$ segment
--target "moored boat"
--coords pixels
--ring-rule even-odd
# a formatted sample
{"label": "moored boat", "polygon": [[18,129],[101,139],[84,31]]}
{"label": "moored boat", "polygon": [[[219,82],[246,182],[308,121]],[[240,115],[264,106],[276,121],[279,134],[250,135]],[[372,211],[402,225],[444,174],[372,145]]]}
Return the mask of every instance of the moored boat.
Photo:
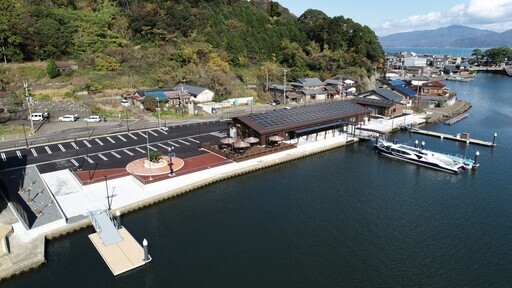
{"label": "moored boat", "polygon": [[431,151],[421,148],[413,147],[402,144],[396,144],[388,141],[378,140],[374,145],[377,150],[383,155],[392,158],[408,162],[446,172],[457,174],[471,166],[466,166],[463,161],[463,159],[455,156],[451,156],[441,153]]}

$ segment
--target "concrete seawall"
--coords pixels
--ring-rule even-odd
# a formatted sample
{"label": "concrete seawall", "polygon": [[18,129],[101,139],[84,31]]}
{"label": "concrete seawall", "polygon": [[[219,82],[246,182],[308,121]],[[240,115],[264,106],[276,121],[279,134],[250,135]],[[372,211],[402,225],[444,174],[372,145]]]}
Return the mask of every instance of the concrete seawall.
{"label": "concrete seawall", "polygon": [[[237,169],[232,169],[228,171],[224,171],[214,168],[208,169],[212,174],[212,176],[175,189],[170,190],[134,203],[117,208],[121,213],[125,214],[160,202],[187,192],[227,179],[291,161],[330,150],[360,141],[356,138],[335,137],[329,140],[322,140],[317,142],[305,144],[294,149],[284,151],[243,162],[245,164],[228,164],[231,165],[236,165]],[[53,229],[40,236],[30,241],[29,245],[35,247],[30,253],[29,257],[21,257],[20,261],[16,262],[11,265],[1,265],[0,270],[0,281],[30,270],[40,266],[46,262],[44,255],[46,239],[51,240],[90,226],[92,226],[88,218],[84,218]],[[204,173],[205,170],[193,173]]]}

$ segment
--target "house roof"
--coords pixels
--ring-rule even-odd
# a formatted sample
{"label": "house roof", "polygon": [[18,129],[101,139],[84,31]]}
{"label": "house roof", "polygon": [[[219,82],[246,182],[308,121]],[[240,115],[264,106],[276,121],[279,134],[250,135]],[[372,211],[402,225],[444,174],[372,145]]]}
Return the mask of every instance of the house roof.
{"label": "house roof", "polygon": [[403,96],[389,89],[385,88],[376,88],[374,91],[381,96],[388,100],[399,101],[403,99]]}
{"label": "house roof", "polygon": [[446,87],[446,85],[438,81],[432,81],[425,83],[420,87],[433,87],[442,88]]}
{"label": "house roof", "polygon": [[207,90],[209,90],[203,87],[194,86],[185,84],[180,84],[173,89],[177,91],[183,90],[189,92],[192,96],[196,96]]}
{"label": "house roof", "polygon": [[394,80],[388,81],[388,84],[392,86],[399,85],[403,85],[406,83],[403,80],[398,79]]}
{"label": "house roof", "polygon": [[303,86],[322,86],[324,85],[322,81],[317,78],[300,78],[299,80],[298,78],[298,83],[299,83]]}
{"label": "house roof", "polygon": [[302,89],[301,92],[307,95],[315,95],[325,93],[325,91],[323,90],[307,89]]}
{"label": "house roof", "polygon": [[368,109],[349,101],[333,101],[331,102],[321,103],[313,105],[303,106],[290,109],[281,109],[268,112],[251,114],[234,118],[248,126],[261,134],[272,133],[316,124],[334,122],[347,117],[371,113]]}
{"label": "house roof", "polygon": [[149,91],[151,92],[146,91],[145,93],[144,91],[144,97],[151,96],[153,96],[160,100],[167,100],[168,98],[164,93],[164,91]]}
{"label": "house roof", "polygon": [[409,88],[402,85],[394,85],[393,88],[398,91],[402,94],[407,96],[410,97],[415,97],[417,92]]}
{"label": "house roof", "polygon": [[358,104],[374,106],[381,107],[391,107],[400,102],[391,100],[383,99],[378,99],[362,97],[356,97],[351,100],[352,101]]}

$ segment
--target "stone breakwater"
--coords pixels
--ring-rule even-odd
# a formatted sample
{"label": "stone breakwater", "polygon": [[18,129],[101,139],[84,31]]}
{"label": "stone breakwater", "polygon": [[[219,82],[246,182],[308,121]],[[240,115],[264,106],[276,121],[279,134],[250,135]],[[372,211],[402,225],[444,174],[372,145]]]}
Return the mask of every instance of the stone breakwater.
{"label": "stone breakwater", "polygon": [[[207,186],[216,182],[235,177],[291,161],[323,152],[360,141],[356,138],[335,137],[333,138],[303,145],[293,149],[242,162],[241,164],[235,163],[229,164],[234,168],[224,171],[218,167],[196,172],[194,173],[208,173],[209,177],[194,182],[184,186],[161,193],[157,195],[116,209],[125,214],[160,202],[179,195]],[[65,235],[91,226],[89,219],[85,218],[72,223],[67,223],[49,231],[26,244],[31,248],[29,254],[21,255],[16,257],[16,253],[23,254],[21,251],[11,251],[13,258],[18,258],[18,261],[9,265],[1,265],[0,270],[0,281],[22,273],[38,267],[46,262],[44,255],[46,239],[51,240]]]}

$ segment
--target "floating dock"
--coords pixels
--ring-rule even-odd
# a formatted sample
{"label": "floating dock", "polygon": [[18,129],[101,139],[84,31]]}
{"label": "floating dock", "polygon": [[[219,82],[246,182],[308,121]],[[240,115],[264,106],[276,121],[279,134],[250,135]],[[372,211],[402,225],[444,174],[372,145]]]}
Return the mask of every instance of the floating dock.
{"label": "floating dock", "polygon": [[94,212],[89,214],[91,221],[97,232],[89,235],[88,236],[114,275],[115,276],[139,267],[152,260],[145,250],[124,227],[117,228],[108,211],[104,210]]}
{"label": "floating dock", "polygon": [[469,116],[468,115],[470,114],[464,113],[462,114],[461,114],[457,116],[447,120],[447,121],[444,122],[444,124],[449,125],[451,125],[464,119]]}
{"label": "floating dock", "polygon": [[442,139],[447,139],[462,142],[464,142],[468,144],[473,144],[491,147],[497,146],[496,145],[494,141],[492,142],[475,139],[469,138],[465,139],[465,138],[443,133],[436,132],[414,128],[408,130],[412,133],[416,133],[431,136],[438,137]]}

